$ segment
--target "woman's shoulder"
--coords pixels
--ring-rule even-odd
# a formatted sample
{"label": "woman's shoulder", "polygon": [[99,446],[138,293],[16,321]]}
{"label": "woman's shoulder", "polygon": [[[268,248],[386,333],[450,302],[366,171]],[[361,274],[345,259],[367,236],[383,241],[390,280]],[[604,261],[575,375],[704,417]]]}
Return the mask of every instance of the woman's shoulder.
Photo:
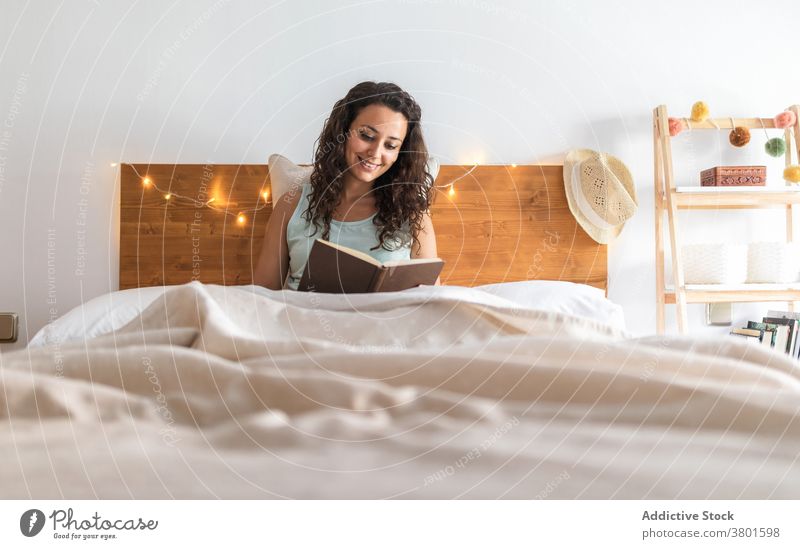
{"label": "woman's shoulder", "polygon": [[299,184],[293,186],[287,191],[280,196],[273,206],[273,214],[287,214],[287,221],[294,211],[308,189],[307,184]]}

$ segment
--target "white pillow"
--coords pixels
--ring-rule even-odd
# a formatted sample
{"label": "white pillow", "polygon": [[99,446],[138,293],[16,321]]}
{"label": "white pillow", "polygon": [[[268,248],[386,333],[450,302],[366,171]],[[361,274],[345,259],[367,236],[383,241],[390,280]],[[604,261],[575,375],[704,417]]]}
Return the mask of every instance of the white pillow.
{"label": "white pillow", "polygon": [[299,166],[295,164],[287,158],[279,154],[274,154],[269,157],[269,174],[273,201],[277,201],[284,194],[296,186],[301,186],[310,181],[310,177],[313,170],[313,166]]}
{"label": "white pillow", "polygon": [[477,286],[476,289],[507,299],[523,307],[559,312],[592,319],[617,328],[622,331],[626,330],[622,307],[606,298],[603,290],[588,285],[562,281],[533,280],[527,281],[509,282]]}
{"label": "white pillow", "polygon": [[427,163],[427,171],[431,175],[434,183],[437,177],[440,167],[440,163],[437,157],[429,155]]}
{"label": "white pillow", "polygon": [[122,327],[137,316],[168,289],[177,286],[157,286],[119,291],[104,294],[79,305],[39,330],[29,342],[27,347],[32,348],[90,338],[109,333]]}
{"label": "white pillow", "polygon": [[[297,165],[287,158],[279,154],[272,154],[269,158],[269,172],[273,201],[278,199],[293,188],[310,182],[310,177],[313,170],[313,166],[301,166]],[[438,174],[440,164],[437,158],[429,155],[427,166],[428,171],[435,181]]]}

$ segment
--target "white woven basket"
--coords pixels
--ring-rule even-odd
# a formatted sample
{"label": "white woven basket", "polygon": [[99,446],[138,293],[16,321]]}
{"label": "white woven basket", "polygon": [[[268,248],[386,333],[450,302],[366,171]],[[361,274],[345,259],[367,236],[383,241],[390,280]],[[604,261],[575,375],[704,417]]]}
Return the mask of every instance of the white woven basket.
{"label": "white woven basket", "polygon": [[744,244],[693,244],[682,246],[682,257],[684,265],[684,283],[689,284],[736,284],[745,283],[747,276],[747,262],[748,246]]}
{"label": "white woven basket", "polygon": [[800,247],[797,243],[775,242],[753,242],[748,245],[748,262],[747,283],[787,283],[796,282],[800,273]]}

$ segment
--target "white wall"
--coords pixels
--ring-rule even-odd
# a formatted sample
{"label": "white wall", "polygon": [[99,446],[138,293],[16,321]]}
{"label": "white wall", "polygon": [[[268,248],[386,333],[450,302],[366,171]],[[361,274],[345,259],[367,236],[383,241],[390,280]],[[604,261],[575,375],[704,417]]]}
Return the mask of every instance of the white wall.
{"label": "white wall", "polygon": [[[663,102],[675,113],[686,116],[694,100],[706,99],[715,115],[772,115],[800,99],[795,35],[799,17],[793,2],[554,2],[466,0],[247,2],[80,2],[28,2],[4,0],[0,20],[0,169],[0,309],[20,312],[23,343],[51,318],[90,298],[115,289],[118,273],[116,172],[110,162],[264,163],[268,154],[279,151],[298,161],[310,161],[313,143],[334,101],[359,80],[393,80],[410,91],[422,105],[429,149],[446,163],[520,163],[559,162],[569,148],[587,147],[615,154],[627,162],[636,180],[640,210],[610,249],[610,297],[624,306],[630,328],[641,333],[655,330],[651,111]],[[719,136],[675,141],[676,160],[685,162],[677,173],[695,182],[701,169],[722,163],[765,163],[763,136],[755,132],[752,146],[736,152]],[[780,239],[784,229],[769,214],[734,217],[719,215],[685,233],[693,241],[727,237]],[[767,306],[736,307],[736,316],[760,316]],[[693,325],[701,327],[702,305],[691,309]],[[89,201],[84,231],[80,199]],[[75,275],[79,260],[87,262],[83,274]]]}

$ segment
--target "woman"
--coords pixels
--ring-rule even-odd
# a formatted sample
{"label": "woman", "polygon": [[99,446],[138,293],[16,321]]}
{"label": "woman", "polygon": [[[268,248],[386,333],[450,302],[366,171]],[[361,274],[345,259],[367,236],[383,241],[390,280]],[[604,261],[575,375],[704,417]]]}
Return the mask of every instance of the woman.
{"label": "woman", "polygon": [[393,83],[361,82],[335,104],[318,140],[310,182],[297,191],[289,191],[276,201],[268,223],[260,256],[254,274],[254,283],[276,290],[282,289],[288,272],[287,288],[297,289],[314,240],[321,238],[362,251],[381,261],[437,257],[435,236],[429,213],[433,197],[433,179],[427,168],[428,156],[420,125],[421,109],[410,95]]}

